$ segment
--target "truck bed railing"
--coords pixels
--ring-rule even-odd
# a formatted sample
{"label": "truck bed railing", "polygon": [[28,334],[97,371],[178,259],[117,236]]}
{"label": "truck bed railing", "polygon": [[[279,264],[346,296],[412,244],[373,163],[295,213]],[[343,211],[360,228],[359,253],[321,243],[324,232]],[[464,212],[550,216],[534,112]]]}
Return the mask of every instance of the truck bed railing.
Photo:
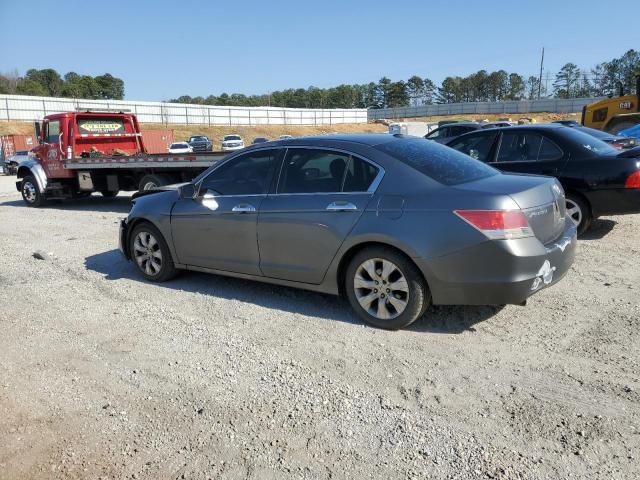
{"label": "truck bed railing", "polygon": [[161,168],[208,167],[221,160],[229,154],[220,152],[200,155],[170,155],[162,154],[154,155],[132,156],[100,157],[77,158],[65,160],[63,164],[65,169],[77,170],[80,169],[103,169],[126,168]]}

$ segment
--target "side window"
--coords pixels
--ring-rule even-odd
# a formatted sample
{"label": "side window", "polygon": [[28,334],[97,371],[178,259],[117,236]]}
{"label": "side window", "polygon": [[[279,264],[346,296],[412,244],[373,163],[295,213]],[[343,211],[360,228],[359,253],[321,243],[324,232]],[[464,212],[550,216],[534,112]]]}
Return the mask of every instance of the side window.
{"label": "side window", "polygon": [[446,136],[449,136],[456,137],[468,132],[472,130],[472,128],[468,127],[460,126],[456,126],[454,127],[450,127],[449,130],[449,135]]}
{"label": "side window", "polygon": [[452,148],[458,151],[466,154],[475,159],[485,162],[490,161],[489,155],[497,133],[491,133],[489,134],[485,134],[466,137],[459,140],[449,145]]}
{"label": "side window", "polygon": [[500,144],[497,160],[499,162],[528,161],[535,161],[537,160],[542,138],[539,134],[519,131],[521,132],[504,132]]}
{"label": "side window", "polygon": [[608,107],[604,107],[593,111],[592,116],[592,121],[595,122],[602,122],[606,120],[608,115]]}
{"label": "side window", "polygon": [[263,150],[240,156],[215,170],[205,178],[200,189],[202,193],[211,190],[221,195],[244,195],[267,194],[272,177],[278,150]]}
{"label": "side window", "polygon": [[442,135],[444,128],[438,128],[428,133],[425,137],[425,138],[430,139],[434,139],[439,137],[442,136]]}
{"label": "side window", "polygon": [[45,139],[46,143],[50,143],[55,144],[59,143],[60,127],[60,120],[53,120],[45,123],[46,130],[45,135]]}
{"label": "side window", "polygon": [[373,165],[361,159],[352,156],[348,165],[344,183],[343,192],[365,192],[367,191],[378,174],[379,169]]}
{"label": "side window", "polygon": [[316,149],[300,149],[293,148],[288,150],[281,172],[278,189],[278,193],[307,193],[340,192],[344,183],[346,170],[349,160],[349,155],[328,150]]}
{"label": "side window", "polygon": [[556,160],[561,158],[564,154],[562,150],[558,147],[551,141],[544,137],[543,136],[538,156],[538,161],[552,160]]}

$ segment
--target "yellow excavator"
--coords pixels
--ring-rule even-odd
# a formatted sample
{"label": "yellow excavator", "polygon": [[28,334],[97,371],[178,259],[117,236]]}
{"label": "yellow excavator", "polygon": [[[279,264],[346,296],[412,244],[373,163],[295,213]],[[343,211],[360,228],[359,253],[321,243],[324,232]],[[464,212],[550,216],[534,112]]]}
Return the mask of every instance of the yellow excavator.
{"label": "yellow excavator", "polygon": [[582,117],[582,125],[615,134],[625,129],[640,123],[640,74],[636,78],[636,94],[625,94],[621,83],[620,88],[619,96],[609,98],[583,106]]}

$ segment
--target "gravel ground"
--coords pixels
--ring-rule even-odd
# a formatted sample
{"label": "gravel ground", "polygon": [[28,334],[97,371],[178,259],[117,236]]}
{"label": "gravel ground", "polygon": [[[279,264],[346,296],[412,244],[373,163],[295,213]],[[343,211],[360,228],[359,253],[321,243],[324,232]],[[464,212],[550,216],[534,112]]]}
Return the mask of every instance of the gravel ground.
{"label": "gravel ground", "polygon": [[403,332],[387,332],[362,325],[343,302],[330,296],[191,272],[160,286],[143,281],[117,251],[117,221],[129,211],[127,195],[109,201],[98,196],[39,209],[25,208],[14,187],[14,177],[0,177],[0,479],[91,478],[190,479],[223,478],[277,479],[297,478],[608,479],[640,478],[640,406],[639,301],[640,215],[602,219],[580,244],[576,263],[563,282],[532,297],[526,307],[438,307]]}

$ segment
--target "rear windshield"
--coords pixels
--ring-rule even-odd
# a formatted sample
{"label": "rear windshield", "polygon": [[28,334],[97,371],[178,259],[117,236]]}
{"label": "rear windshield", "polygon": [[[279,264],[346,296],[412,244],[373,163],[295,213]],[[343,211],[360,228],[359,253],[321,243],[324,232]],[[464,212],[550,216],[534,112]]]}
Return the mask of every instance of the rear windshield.
{"label": "rear windshield", "polygon": [[173,149],[182,148],[187,148],[189,147],[188,144],[184,143],[173,143],[175,144],[171,144],[170,148],[175,148]]}
{"label": "rear windshield", "polygon": [[378,145],[375,148],[405,163],[443,185],[454,185],[469,182],[499,174],[497,170],[460,152],[434,142],[416,138],[405,138]]}
{"label": "rear windshield", "polygon": [[227,135],[229,136],[225,136],[224,139],[225,141],[234,140],[241,140],[241,137],[236,135]]}
{"label": "rear windshield", "polygon": [[191,137],[190,141],[192,142],[197,141],[207,141],[207,138],[203,136],[193,136],[195,137]]}
{"label": "rear windshield", "polygon": [[591,152],[597,155],[616,155],[620,152],[613,147],[599,139],[596,138],[575,128],[569,127],[565,127],[562,133],[577,144],[584,150]]}

